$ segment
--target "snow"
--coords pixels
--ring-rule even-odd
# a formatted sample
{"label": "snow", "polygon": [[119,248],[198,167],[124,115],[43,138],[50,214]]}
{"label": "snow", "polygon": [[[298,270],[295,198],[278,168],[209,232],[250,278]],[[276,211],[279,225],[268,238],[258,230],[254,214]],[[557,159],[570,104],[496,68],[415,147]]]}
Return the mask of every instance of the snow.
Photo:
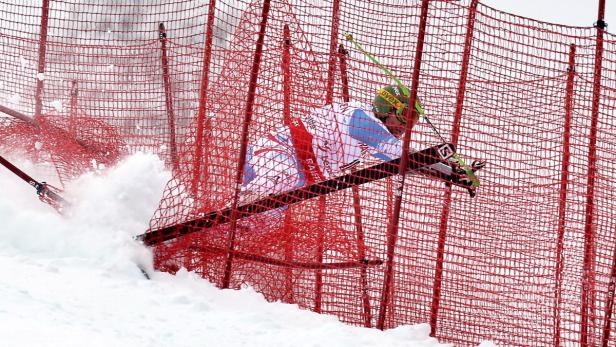
{"label": "snow", "polygon": [[22,56],[19,57],[20,61],[20,64],[22,69],[27,69],[29,65],[27,59]]}
{"label": "snow", "polygon": [[[63,195],[74,203],[66,216],[60,216],[50,207],[37,200],[33,189],[0,166],[0,221],[0,268],[3,274],[0,278],[0,334],[3,346],[210,346],[446,346],[429,337],[429,325],[405,326],[386,331],[349,326],[341,323],[336,318],[299,309],[294,305],[267,302],[249,287],[242,290],[220,290],[194,274],[182,271],[175,276],[151,270],[150,250],[132,241],[131,237],[144,231],[170,176],[159,159],[153,155],[137,153],[115,167],[96,173],[89,173],[72,183]],[[17,160],[13,162],[37,179],[42,175],[31,163]],[[148,269],[153,280],[145,280],[136,264]]]}
{"label": "snow", "polygon": [[12,106],[16,106],[20,104],[21,100],[21,96],[19,94],[15,93],[13,93],[7,100],[8,104]]}
{"label": "snow", "polygon": [[55,100],[50,103],[50,107],[52,107],[56,112],[61,113],[65,112],[65,108],[63,103],[62,100]]}

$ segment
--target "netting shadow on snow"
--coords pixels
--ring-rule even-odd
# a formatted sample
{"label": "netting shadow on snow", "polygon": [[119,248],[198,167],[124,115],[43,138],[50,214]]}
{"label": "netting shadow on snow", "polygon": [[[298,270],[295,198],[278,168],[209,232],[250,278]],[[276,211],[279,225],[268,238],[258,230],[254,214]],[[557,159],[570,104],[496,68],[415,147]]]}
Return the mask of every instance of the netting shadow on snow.
{"label": "netting shadow on snow", "polygon": [[[0,0],[5,18],[0,30],[0,104],[33,119],[1,118],[2,147],[17,149],[38,160],[53,162],[62,181],[92,167],[92,160],[109,166],[125,153],[146,149],[162,155],[174,172],[149,228],[165,237],[153,243],[156,267],[172,273],[184,266],[222,287],[252,286],[266,297],[335,316],[353,325],[382,328],[429,322],[436,337],[465,346],[489,339],[504,345],[614,345],[612,309],[616,274],[613,195],[616,146],[614,123],[616,67],[614,36],[605,33],[599,41],[596,29],[554,25],[507,14],[474,1],[208,1],[143,2],[138,5],[104,4],[91,5],[75,1],[51,2],[46,24],[40,7],[19,6]],[[399,221],[393,218],[399,177],[368,149],[343,139],[346,111],[369,106],[377,89],[393,83],[382,70],[343,38],[349,32],[410,88],[414,71],[419,71],[418,96],[433,123],[467,160],[482,158],[489,163],[479,174],[482,182],[474,199],[464,190],[421,175],[406,175]],[[417,150],[441,143],[422,120],[414,126],[410,145]],[[344,186],[330,180],[336,177],[361,178],[363,183]],[[40,38],[42,25],[48,25],[45,45]],[[320,171],[305,166],[315,159]],[[312,148],[306,138],[304,128],[311,132]]]}

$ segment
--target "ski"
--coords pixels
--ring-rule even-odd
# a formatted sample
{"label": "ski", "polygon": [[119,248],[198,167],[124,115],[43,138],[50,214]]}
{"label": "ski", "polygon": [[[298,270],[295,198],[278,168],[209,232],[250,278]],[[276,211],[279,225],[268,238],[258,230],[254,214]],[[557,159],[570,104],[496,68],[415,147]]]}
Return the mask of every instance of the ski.
{"label": "ski", "polygon": [[33,178],[4,158],[5,157],[0,156],[0,163],[17,176],[35,188],[37,194],[40,200],[51,205],[53,207],[61,213],[63,209],[68,206],[68,202],[62,198],[59,194],[55,192],[51,186],[44,182],[39,182]]}
{"label": "ski", "polygon": [[[316,197],[325,195],[355,186],[361,185],[398,174],[400,158],[396,158],[344,175],[329,179],[324,181],[281,193],[273,194],[258,200],[238,206],[237,220],[288,205],[290,205]],[[220,210],[203,213],[200,218],[155,230],[136,236],[135,239],[141,241],[146,245],[150,246],[165,242],[200,230],[231,222],[232,209],[228,207]],[[455,147],[451,144],[446,143],[415,152],[409,155],[409,170],[416,171],[439,162],[448,163],[448,159],[452,157],[455,152]]]}

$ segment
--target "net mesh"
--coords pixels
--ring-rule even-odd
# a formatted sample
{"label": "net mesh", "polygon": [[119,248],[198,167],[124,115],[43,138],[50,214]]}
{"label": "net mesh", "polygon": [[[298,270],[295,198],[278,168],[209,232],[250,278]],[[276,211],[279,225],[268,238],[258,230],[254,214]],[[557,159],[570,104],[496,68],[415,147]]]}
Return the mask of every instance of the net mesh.
{"label": "net mesh", "polygon": [[[610,119],[616,108],[616,38],[606,32],[597,51],[597,29],[555,25],[508,14],[473,1],[429,1],[417,92],[430,119],[447,140],[453,140],[464,159],[484,158],[489,165],[478,173],[482,182],[476,198],[470,198],[466,191],[420,175],[410,174],[405,179],[399,222],[393,217],[399,176],[393,175],[327,194],[315,184],[317,195],[292,204],[258,206],[257,202],[297,184],[291,172],[299,164],[279,155],[265,156],[252,190],[237,188],[247,174],[244,156],[268,139],[309,158],[311,152],[287,140],[299,131],[294,122],[300,119],[312,133],[312,141],[328,148],[315,150],[321,172],[314,175],[315,182],[345,175],[380,162],[365,149],[352,166],[342,165],[352,145],[336,138],[345,124],[327,122],[334,112],[322,111],[325,104],[370,103],[377,89],[393,83],[380,68],[343,38],[349,32],[410,88],[420,34],[422,1],[227,1],[142,1],[93,4],[76,0],[50,1],[47,15],[44,7],[0,0],[0,104],[27,116],[28,120],[0,115],[0,146],[55,165],[61,181],[92,168],[92,161],[110,166],[124,154],[144,150],[159,154],[175,172],[152,219],[149,231],[166,230],[170,239],[153,246],[157,268],[173,273],[183,266],[224,287],[252,286],[270,300],[279,300],[338,317],[348,324],[384,328],[430,321],[433,333],[443,340],[469,346],[488,339],[504,345],[616,345],[611,337],[616,227],[613,197],[616,146],[616,124]],[[422,120],[413,129],[410,146],[423,149],[441,142]],[[595,58],[601,53],[600,92],[595,84]],[[248,214],[241,207],[251,205],[266,211]],[[203,222],[214,211],[228,211],[209,221]],[[259,56],[259,30],[266,23]],[[397,222],[397,235],[389,234],[392,222]],[[388,294],[383,283],[391,278]],[[285,44],[285,25],[290,33]]]}

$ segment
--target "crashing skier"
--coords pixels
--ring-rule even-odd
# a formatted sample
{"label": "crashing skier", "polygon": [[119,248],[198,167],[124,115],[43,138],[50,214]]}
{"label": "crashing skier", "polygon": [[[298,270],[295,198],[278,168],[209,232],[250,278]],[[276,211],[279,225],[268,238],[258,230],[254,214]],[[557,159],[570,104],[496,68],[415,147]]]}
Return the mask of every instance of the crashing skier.
{"label": "crashing skier", "polygon": [[[402,140],[406,121],[395,108],[409,102],[396,86],[388,86],[379,90],[371,104],[352,102],[324,106],[299,119],[295,120],[248,145],[243,172],[243,181],[235,217],[231,200],[223,209],[201,213],[199,218],[139,235],[138,239],[149,246],[200,230],[230,223],[236,217],[239,228],[250,230],[252,225],[274,225],[278,223],[287,207],[297,202],[338,191],[356,185],[395,175],[402,152]],[[451,145],[446,143],[419,151],[411,148],[410,172],[416,172],[439,178],[450,184],[465,187],[473,197],[475,188],[466,170],[459,166],[453,157],[455,152]],[[481,169],[485,164],[477,160],[472,166],[472,172]],[[417,117],[422,107],[418,103],[410,116]]]}
{"label": "crashing skier", "polygon": [[[249,145],[246,158],[242,191],[244,196],[254,193],[258,195],[278,193],[348,173],[368,162],[391,160],[402,156],[402,138],[407,121],[398,110],[408,104],[409,100],[397,86],[387,86],[378,90],[371,105],[355,102],[327,105],[317,109],[304,116],[301,122],[306,125],[298,130],[282,127]],[[457,185],[470,188],[472,183],[466,172],[452,159],[428,166],[422,170],[425,174],[438,177]],[[473,172],[486,165],[481,161],[476,161],[472,166]],[[412,113],[412,117],[418,117],[421,106],[418,102]],[[300,146],[297,139],[312,143],[307,146]],[[304,136],[293,135],[294,131],[303,131],[308,134]],[[411,147],[411,153],[418,150]]]}

